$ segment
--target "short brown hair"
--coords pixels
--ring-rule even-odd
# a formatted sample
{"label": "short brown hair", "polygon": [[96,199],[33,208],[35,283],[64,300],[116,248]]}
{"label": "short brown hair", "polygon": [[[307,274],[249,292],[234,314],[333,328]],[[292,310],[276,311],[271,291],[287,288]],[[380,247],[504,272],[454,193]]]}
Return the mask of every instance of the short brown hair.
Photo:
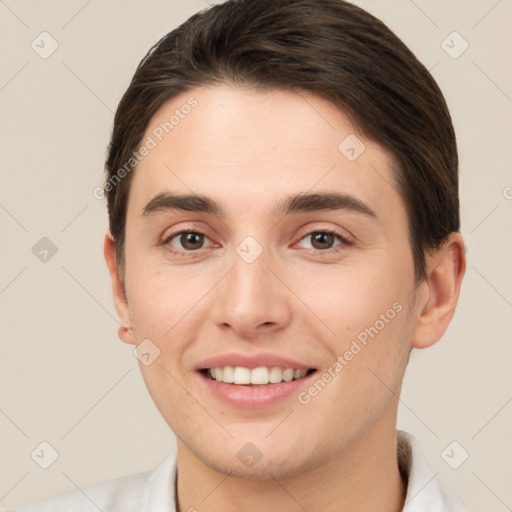
{"label": "short brown hair", "polygon": [[410,240],[417,282],[426,278],[425,252],[440,247],[448,234],[459,230],[458,163],[456,140],[449,112],[441,91],[432,76],[398,37],[377,18],[360,8],[342,0],[230,0],[197,13],[154,45],[140,63],[128,88],[118,105],[106,163],[106,193],[111,233],[115,240],[120,275],[124,277],[124,246],[126,215],[132,172],[123,173],[124,177],[112,185],[118,171],[124,168],[140,144],[150,119],[167,100],[194,87],[220,83],[254,87],[258,90],[285,89],[308,91],[332,102],[348,115],[360,132],[389,151],[397,163],[394,176],[408,213]]}

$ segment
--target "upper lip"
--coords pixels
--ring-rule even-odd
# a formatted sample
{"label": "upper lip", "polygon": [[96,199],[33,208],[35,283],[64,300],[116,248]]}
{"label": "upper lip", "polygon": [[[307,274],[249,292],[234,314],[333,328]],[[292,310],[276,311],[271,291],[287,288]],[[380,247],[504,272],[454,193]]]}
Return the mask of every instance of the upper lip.
{"label": "upper lip", "polygon": [[313,369],[311,365],[275,354],[267,353],[260,353],[251,355],[239,353],[227,353],[205,359],[197,365],[196,370],[203,370],[212,368],[230,366],[237,367],[245,367],[251,369],[262,367],[275,367],[299,369]]}

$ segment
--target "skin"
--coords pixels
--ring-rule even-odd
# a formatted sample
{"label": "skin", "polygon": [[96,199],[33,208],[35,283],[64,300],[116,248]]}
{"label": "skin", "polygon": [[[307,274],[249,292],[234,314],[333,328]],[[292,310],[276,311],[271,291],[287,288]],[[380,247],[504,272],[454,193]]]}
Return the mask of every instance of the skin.
{"label": "skin", "polygon": [[[465,267],[464,245],[460,233],[451,233],[440,251],[427,255],[428,279],[416,285],[405,206],[396,189],[392,171],[393,159],[384,149],[364,137],[334,105],[314,95],[281,90],[263,92],[223,84],[189,91],[168,101],[150,121],[146,136],[192,96],[199,104],[140,162],[133,176],[127,211],[124,276],[119,277],[111,233],[105,236],[105,257],[111,276],[115,304],[122,327],[118,333],[124,342],[136,345],[148,338],[160,349],[160,355],[150,366],[140,365],[147,387],[160,412],[178,438],[178,510],[239,511],[311,511],[402,510],[406,489],[396,462],[396,418],[400,387],[411,348],[425,348],[439,341],[453,316]],[[352,341],[398,301],[403,309],[305,406],[293,395],[263,409],[249,410],[227,405],[202,389],[195,368],[203,359],[231,351],[252,354],[264,351],[304,361],[322,375],[351,345]],[[376,217],[345,210],[299,212],[281,217],[271,213],[279,201],[296,192],[333,192],[351,194],[374,210]],[[142,210],[155,195],[166,192],[205,194],[220,203],[225,215],[169,210],[142,219]],[[349,134],[356,134],[367,149],[352,163],[337,148]],[[246,236],[252,236],[264,250],[250,265],[235,250]],[[251,469],[240,462],[236,453],[249,441],[263,454]],[[168,236],[181,230],[206,234],[190,249],[179,235],[164,243]],[[336,238],[319,245],[311,234],[335,230],[349,241],[349,245]]]}

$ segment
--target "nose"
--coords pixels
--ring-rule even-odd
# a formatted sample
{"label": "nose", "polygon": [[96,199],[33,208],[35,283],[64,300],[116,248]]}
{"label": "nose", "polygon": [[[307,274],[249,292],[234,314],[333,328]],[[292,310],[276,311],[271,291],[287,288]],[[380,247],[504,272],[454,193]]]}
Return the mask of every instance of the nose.
{"label": "nose", "polygon": [[291,318],[291,293],[285,284],[287,276],[280,276],[279,265],[266,249],[253,261],[243,257],[243,253],[233,252],[232,266],[222,280],[217,284],[213,300],[213,322],[223,330],[231,329],[239,338],[254,339],[262,335],[285,328],[289,323]]}

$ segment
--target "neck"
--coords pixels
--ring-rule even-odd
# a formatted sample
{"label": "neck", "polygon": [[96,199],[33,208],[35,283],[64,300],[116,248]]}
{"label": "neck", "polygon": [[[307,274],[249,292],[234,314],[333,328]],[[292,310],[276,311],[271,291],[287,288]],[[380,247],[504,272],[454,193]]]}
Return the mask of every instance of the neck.
{"label": "neck", "polygon": [[296,476],[288,478],[261,480],[253,480],[237,478],[217,472],[195,457],[182,442],[178,440],[177,512],[187,512],[207,508],[209,512],[259,512],[263,510],[279,510],[283,512],[296,512],[300,510],[331,512],[353,512],[363,510],[378,510],[382,512],[401,512],[406,494],[406,485],[401,478],[397,461],[397,446],[395,426],[382,431],[377,424],[362,436],[355,440],[340,453],[334,456],[320,466],[308,469]]}

